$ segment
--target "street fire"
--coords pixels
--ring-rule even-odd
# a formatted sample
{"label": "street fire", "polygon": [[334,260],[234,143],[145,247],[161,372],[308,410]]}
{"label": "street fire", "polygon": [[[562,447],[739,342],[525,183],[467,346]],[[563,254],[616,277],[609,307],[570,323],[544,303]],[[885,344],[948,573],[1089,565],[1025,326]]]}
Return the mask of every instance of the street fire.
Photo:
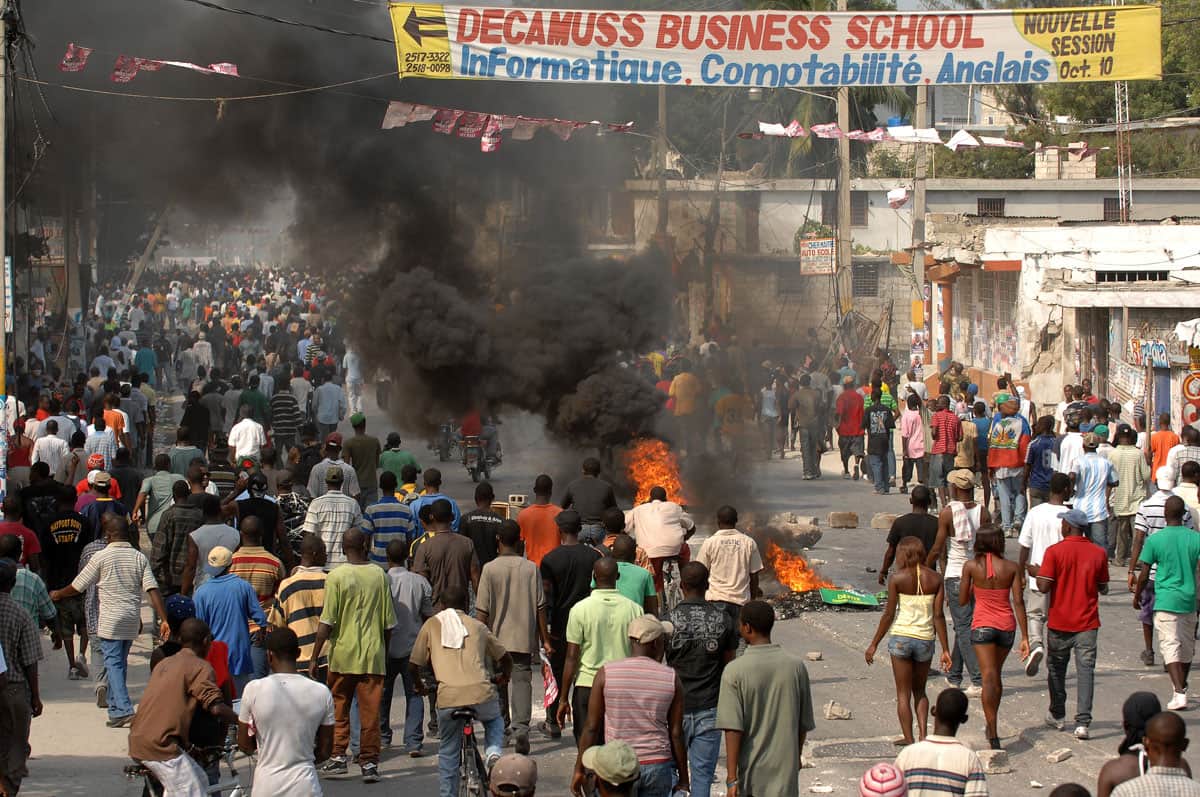
{"label": "street fire", "polygon": [[648,501],[650,488],[660,486],[666,491],[668,500],[683,504],[688,504],[679,474],[679,465],[677,457],[668,444],[661,440],[653,438],[644,438],[635,442],[625,454],[624,459],[627,478],[636,490],[636,505]]}
{"label": "street fire", "polygon": [[833,584],[822,578],[812,567],[803,556],[786,551],[768,539],[766,550],[766,558],[773,568],[778,582],[794,592],[805,592],[823,588],[834,588]]}

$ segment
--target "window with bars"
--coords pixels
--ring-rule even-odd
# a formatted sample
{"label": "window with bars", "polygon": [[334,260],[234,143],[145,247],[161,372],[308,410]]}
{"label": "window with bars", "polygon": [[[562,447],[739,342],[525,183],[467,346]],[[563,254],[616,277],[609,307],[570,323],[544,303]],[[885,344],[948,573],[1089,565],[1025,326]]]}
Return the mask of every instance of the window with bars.
{"label": "window with bars", "polygon": [[1103,198],[1103,221],[1108,222],[1118,222],[1122,221],[1122,217],[1119,198]]}
{"label": "window with bars", "polygon": [[879,266],[874,263],[855,263],[852,268],[852,297],[877,297],[879,293]]}
{"label": "window with bars", "polygon": [[1005,217],[1005,198],[977,198],[977,215],[983,217]]}
{"label": "window with bars", "polygon": [[[850,200],[851,222],[851,227],[867,227],[869,216],[869,201],[867,192],[851,192]],[[831,227],[836,227],[838,219],[837,205],[838,197],[836,192],[827,192],[822,195],[822,212],[821,223]]]}
{"label": "window with bars", "polygon": [[1097,283],[1119,283],[1149,281],[1169,281],[1169,270],[1153,270],[1151,271],[1095,271],[1095,279]]}

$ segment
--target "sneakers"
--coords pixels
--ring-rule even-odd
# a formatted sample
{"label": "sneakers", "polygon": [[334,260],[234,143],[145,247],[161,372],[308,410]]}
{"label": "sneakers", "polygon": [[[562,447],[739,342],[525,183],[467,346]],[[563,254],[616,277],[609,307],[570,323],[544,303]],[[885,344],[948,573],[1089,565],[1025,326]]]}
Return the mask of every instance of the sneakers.
{"label": "sneakers", "polygon": [[842,475],[842,479],[848,480],[852,477],[848,471],[844,471]]}
{"label": "sneakers", "polygon": [[[111,718],[106,722],[106,726],[110,728],[121,728],[128,727],[132,722],[134,714],[130,714],[119,717]],[[1184,695],[1185,702],[1186,704],[1186,695]]]}
{"label": "sneakers", "polygon": [[1154,651],[1148,649],[1141,652],[1140,657],[1141,662],[1146,666],[1154,666]]}
{"label": "sneakers", "polygon": [[515,735],[514,749],[517,754],[522,755],[529,755],[530,751],[530,742],[528,732],[520,732]]}
{"label": "sneakers", "polygon": [[1039,667],[1044,655],[1044,648],[1039,645],[1032,650],[1025,664],[1025,672],[1028,677],[1035,677],[1038,673]]}
{"label": "sneakers", "polygon": [[67,678],[74,681],[82,680],[86,677],[80,673],[77,667],[73,666],[69,668]]}
{"label": "sneakers", "polygon": [[967,697],[980,697],[982,694],[982,686],[973,684],[965,689],[964,692]]}
{"label": "sneakers", "polygon": [[493,753],[488,755],[485,763],[487,772],[490,774],[494,766],[501,756],[499,753]]}
{"label": "sneakers", "polygon": [[1052,714],[1048,712],[1045,718],[1045,726],[1061,731],[1065,729],[1065,719],[1061,718],[1055,718]]}
{"label": "sneakers", "polygon": [[432,717],[429,721],[427,725],[427,732],[432,736],[439,736],[439,731],[438,722],[436,717]]}
{"label": "sneakers", "polygon": [[96,704],[98,708],[106,709],[108,705],[107,700],[107,686],[102,684],[96,688]]}
{"label": "sneakers", "polygon": [[319,774],[326,776],[340,776],[348,774],[348,768],[346,758],[342,756],[333,756],[321,766],[319,768]]}
{"label": "sneakers", "polygon": [[417,745],[417,746],[408,747],[405,751],[410,758],[419,758],[423,756],[423,750],[421,746]]}
{"label": "sneakers", "polygon": [[537,727],[538,731],[552,739],[557,739],[561,738],[562,734],[561,728],[555,724],[551,724],[546,721],[542,721]]}
{"label": "sneakers", "polygon": [[362,779],[363,783],[368,784],[380,782],[380,776],[377,764],[373,763],[369,763],[361,766]]}
{"label": "sneakers", "polygon": [[856,465],[853,470],[853,474],[852,479],[855,480],[859,480],[860,476],[860,468]]}
{"label": "sneakers", "polygon": [[1188,705],[1188,698],[1186,692],[1174,692],[1171,701],[1166,705],[1167,710],[1178,711],[1187,709]]}
{"label": "sneakers", "polygon": [[1089,728],[1085,725],[1078,725],[1074,731],[1074,737],[1079,740],[1088,740],[1090,737]]}

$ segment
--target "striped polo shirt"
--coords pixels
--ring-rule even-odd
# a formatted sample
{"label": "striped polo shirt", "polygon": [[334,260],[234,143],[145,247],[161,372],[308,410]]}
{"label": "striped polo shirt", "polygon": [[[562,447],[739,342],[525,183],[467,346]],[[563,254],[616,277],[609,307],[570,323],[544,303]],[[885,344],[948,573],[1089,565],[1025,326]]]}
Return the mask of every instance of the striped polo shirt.
{"label": "striped polo shirt", "polygon": [[604,664],[605,739],[623,739],[637,752],[639,764],[646,765],[673,761],[669,734],[668,715],[675,691],[675,670],[644,656],[635,656]]}
{"label": "striped polo shirt", "polygon": [[363,513],[362,529],[371,536],[370,560],[387,569],[387,546],[393,540],[400,540],[407,545],[415,532],[414,514],[409,506],[390,495],[381,499],[378,503],[368,506]]}
{"label": "striped polo shirt", "polygon": [[[267,614],[269,623],[275,627],[288,627],[296,634],[300,648],[300,657],[297,663],[301,671],[308,667],[325,601],[325,585],[327,575],[321,567],[300,567],[296,568],[293,575],[283,581]],[[328,658],[323,654],[318,666],[325,666]]]}
{"label": "striped polo shirt", "polygon": [[281,561],[262,546],[249,546],[243,545],[233,555],[229,572],[248,582],[254,590],[261,606],[265,612],[270,609],[280,583],[286,575]]}
{"label": "striped polo shirt", "polygon": [[967,797],[982,797],[989,793],[983,766],[977,754],[953,737],[930,734],[925,740],[908,746],[901,751],[895,762],[896,767],[902,771],[910,797],[940,797],[944,795],[963,795]]}

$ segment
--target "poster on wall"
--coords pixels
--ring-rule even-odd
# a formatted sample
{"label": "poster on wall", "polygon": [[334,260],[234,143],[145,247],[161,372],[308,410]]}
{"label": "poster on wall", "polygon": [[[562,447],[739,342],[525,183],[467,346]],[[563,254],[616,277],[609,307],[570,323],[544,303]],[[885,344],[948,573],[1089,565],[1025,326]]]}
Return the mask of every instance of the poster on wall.
{"label": "poster on wall", "polygon": [[834,273],[834,269],[836,246],[836,238],[810,238],[800,241],[800,273],[805,276],[822,275],[829,275]]}
{"label": "poster on wall", "polygon": [[925,376],[925,369],[927,364],[928,350],[928,340],[926,332],[921,329],[915,329],[911,332],[910,347],[910,367],[918,380],[923,380]]}

